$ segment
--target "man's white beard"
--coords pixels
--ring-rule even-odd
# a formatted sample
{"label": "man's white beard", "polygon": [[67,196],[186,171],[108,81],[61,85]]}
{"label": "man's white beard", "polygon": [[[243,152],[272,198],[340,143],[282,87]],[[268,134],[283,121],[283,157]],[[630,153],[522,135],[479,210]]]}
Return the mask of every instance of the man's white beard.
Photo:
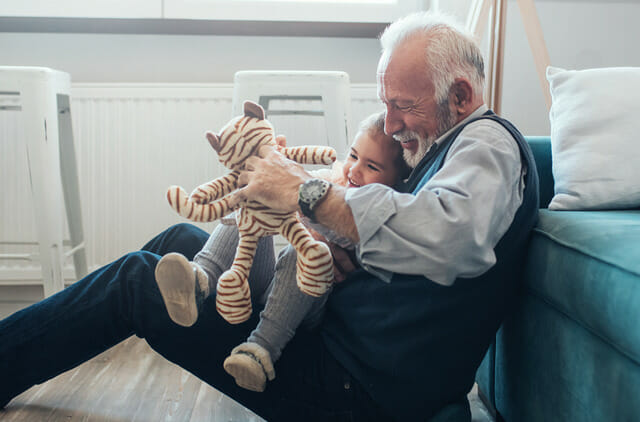
{"label": "man's white beard", "polygon": [[403,138],[416,139],[418,144],[418,148],[415,152],[407,149],[403,149],[403,157],[405,161],[410,168],[415,168],[428,151],[429,146],[433,143],[434,139],[425,138],[414,132],[409,131],[407,132],[402,132]]}
{"label": "man's white beard", "polygon": [[394,135],[394,139],[399,141],[415,139],[418,144],[418,148],[415,152],[407,149],[403,149],[403,157],[405,161],[410,168],[415,168],[426,154],[434,142],[443,134],[453,127],[456,123],[456,118],[453,112],[450,110],[448,102],[444,102],[438,109],[438,117],[439,123],[438,132],[432,135],[428,135],[426,138],[414,131],[410,131],[406,130]]}

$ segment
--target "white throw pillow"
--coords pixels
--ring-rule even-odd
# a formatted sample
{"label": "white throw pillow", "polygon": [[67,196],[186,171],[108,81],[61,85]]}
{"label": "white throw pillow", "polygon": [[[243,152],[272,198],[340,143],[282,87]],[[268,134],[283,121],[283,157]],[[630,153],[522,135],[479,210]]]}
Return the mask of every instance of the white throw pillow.
{"label": "white throw pillow", "polygon": [[552,106],[550,111],[551,139],[555,193],[548,209],[558,210],[618,209],[640,207],[640,68],[605,68],[575,71],[549,67],[547,72],[552,98]]}

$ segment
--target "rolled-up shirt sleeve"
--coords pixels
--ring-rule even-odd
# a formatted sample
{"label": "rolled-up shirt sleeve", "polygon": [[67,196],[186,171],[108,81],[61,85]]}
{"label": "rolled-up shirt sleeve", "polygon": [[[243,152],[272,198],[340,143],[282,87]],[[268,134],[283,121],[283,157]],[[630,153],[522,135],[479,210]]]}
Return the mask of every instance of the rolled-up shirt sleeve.
{"label": "rolled-up shirt sleeve", "polygon": [[487,271],[497,260],[493,249],[509,227],[522,201],[524,173],[517,144],[510,134],[499,124],[484,119],[470,124],[462,131],[449,150],[442,168],[415,194],[400,193],[377,183],[346,191],[346,200],[352,211],[360,239],[355,253],[363,268],[388,282],[393,273],[421,275],[439,284],[450,285],[459,277],[475,277]]}

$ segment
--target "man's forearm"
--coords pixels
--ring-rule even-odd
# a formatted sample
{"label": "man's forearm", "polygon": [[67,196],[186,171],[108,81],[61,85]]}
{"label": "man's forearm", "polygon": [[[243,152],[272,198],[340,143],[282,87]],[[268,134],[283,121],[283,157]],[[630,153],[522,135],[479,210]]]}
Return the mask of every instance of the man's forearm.
{"label": "man's forearm", "polygon": [[335,232],[341,236],[346,237],[354,243],[359,242],[359,237],[354,218],[352,214],[351,209],[345,200],[345,194],[346,188],[334,184],[325,197],[315,210],[315,216],[317,221]]}
{"label": "man's forearm", "polygon": [[[299,164],[289,160],[269,146],[265,146],[260,149],[260,156],[265,158],[253,157],[248,158],[245,163],[245,169],[241,171],[238,180],[238,184],[244,187],[236,192],[230,200],[230,206],[240,206],[245,200],[254,200],[275,210],[289,212],[297,211],[301,212],[298,202],[298,194],[301,184],[313,177]],[[318,222],[356,244],[359,240],[359,236],[351,210],[345,199],[346,188],[334,184],[325,197],[314,210]]]}

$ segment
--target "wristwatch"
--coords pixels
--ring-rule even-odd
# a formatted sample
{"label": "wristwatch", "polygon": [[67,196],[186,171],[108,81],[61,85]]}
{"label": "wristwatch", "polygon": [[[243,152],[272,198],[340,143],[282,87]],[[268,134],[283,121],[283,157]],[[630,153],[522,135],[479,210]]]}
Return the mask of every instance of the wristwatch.
{"label": "wristwatch", "polygon": [[315,209],[319,203],[323,200],[330,189],[331,183],[325,180],[317,178],[312,178],[300,185],[298,193],[298,203],[303,215],[315,222]]}

